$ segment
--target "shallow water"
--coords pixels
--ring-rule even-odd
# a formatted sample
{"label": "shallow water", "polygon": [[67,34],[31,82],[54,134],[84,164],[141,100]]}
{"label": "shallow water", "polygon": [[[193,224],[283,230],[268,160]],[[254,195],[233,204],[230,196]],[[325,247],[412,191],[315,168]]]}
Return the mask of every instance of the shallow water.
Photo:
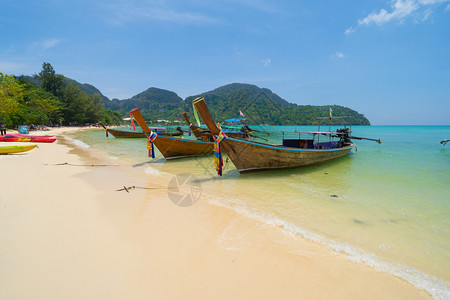
{"label": "shallow water", "polygon": [[[147,157],[146,139],[124,139],[106,138],[103,130],[95,130],[79,133],[75,138],[96,149],[106,152],[109,156],[127,158],[136,166],[143,166],[146,172],[173,174],[189,173],[195,176],[202,189],[202,200],[229,207],[245,215],[282,228],[290,234],[310,239],[323,244],[355,261],[403,278],[419,288],[424,289],[437,298],[450,298],[450,196],[450,144],[443,146],[438,142],[450,136],[450,126],[353,126],[353,136],[381,138],[383,144],[367,141],[354,141],[358,148],[349,155],[321,165],[289,170],[269,171],[241,175],[225,157],[224,175],[220,178],[215,174],[212,156],[166,160],[157,152],[155,161]],[[274,143],[281,143],[281,130],[317,130],[316,126],[263,126],[254,128],[270,133],[269,140]]]}

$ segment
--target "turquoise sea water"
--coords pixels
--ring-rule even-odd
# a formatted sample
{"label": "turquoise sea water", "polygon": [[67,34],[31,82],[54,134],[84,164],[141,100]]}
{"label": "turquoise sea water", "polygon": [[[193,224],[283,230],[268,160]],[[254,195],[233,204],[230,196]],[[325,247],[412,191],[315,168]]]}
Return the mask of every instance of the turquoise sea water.
{"label": "turquoise sea water", "polygon": [[[352,126],[353,136],[381,138],[383,144],[367,141],[354,141],[357,147],[352,153],[344,157],[321,165],[289,170],[269,171],[239,175],[231,161],[225,162],[224,176],[219,177],[215,174],[212,156],[166,160],[157,153],[155,161],[147,157],[146,139],[122,139],[106,138],[104,130],[80,132],[75,138],[94,148],[105,152],[110,156],[130,159],[145,172],[153,174],[157,173],[174,174],[189,173],[195,175],[202,188],[202,200],[234,209],[238,212],[266,223],[279,226],[289,234],[306,238],[322,244],[356,262],[368,265],[378,270],[403,278],[418,288],[426,290],[436,298],[450,300],[450,144],[442,146],[439,141],[450,138],[450,126]],[[317,130],[316,126],[262,126],[253,128],[271,133],[268,137],[272,143],[281,143],[281,130]]]}

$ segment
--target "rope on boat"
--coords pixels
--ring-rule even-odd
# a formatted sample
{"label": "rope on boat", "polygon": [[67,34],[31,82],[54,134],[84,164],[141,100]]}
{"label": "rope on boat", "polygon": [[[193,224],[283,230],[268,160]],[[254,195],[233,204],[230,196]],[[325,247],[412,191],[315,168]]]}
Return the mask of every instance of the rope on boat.
{"label": "rope on boat", "polygon": [[225,163],[223,169],[226,170],[227,170],[227,168],[229,161],[229,157],[227,157],[225,161]]}
{"label": "rope on boat", "polygon": [[75,164],[64,162],[65,163],[49,164],[43,164],[46,165],[51,165],[60,166],[64,165],[73,166],[85,166],[94,167],[101,166],[99,167],[108,166],[121,166],[119,165],[100,164]]}
{"label": "rope on boat", "polygon": [[130,186],[131,187],[122,186],[124,187],[115,191],[127,191],[125,192],[129,193],[129,190],[135,189],[139,189],[156,190],[162,190],[179,189],[176,187],[158,188],[152,187],[148,187]]}

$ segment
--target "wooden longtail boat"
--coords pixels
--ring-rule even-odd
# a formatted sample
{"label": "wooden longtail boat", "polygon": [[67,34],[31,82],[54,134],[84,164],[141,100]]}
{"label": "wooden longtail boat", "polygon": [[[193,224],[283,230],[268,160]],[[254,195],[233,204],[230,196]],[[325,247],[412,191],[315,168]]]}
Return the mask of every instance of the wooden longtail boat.
{"label": "wooden longtail boat", "polygon": [[444,147],[450,140],[446,139],[443,140],[439,143],[442,144]]}
{"label": "wooden longtail boat", "polygon": [[[124,130],[108,128],[105,125],[100,122],[99,124],[109,133],[110,133],[116,138],[145,138],[148,136],[142,131],[138,131]],[[152,127],[153,131],[156,131],[158,135],[165,136],[179,136],[183,135],[183,131],[178,127],[176,132],[165,132],[165,127]]]}
{"label": "wooden longtail boat", "polygon": [[[158,149],[165,158],[173,158],[211,154],[213,153],[213,149],[214,143],[210,142],[206,142],[172,137],[160,136],[159,133],[153,143]],[[138,123],[143,130],[148,137],[152,132],[150,128],[147,125],[139,110],[140,109],[135,109],[130,112],[133,117]]]}
{"label": "wooden longtail boat", "polygon": [[189,119],[186,112],[183,112],[182,114],[185,119],[186,122],[192,132],[197,139],[202,140],[206,139],[208,140],[212,138],[212,136],[209,130],[200,127],[192,124]]}
{"label": "wooden longtail boat", "polygon": [[165,158],[173,158],[211,154],[213,153],[213,149],[214,143],[210,142],[206,142],[194,140],[171,137],[159,136],[159,134],[154,142],[154,144]]}
{"label": "wooden longtail boat", "polygon": [[[187,112],[183,112],[183,115],[187,124],[196,138],[203,141],[214,141],[212,137],[212,135],[209,129],[202,128],[191,123],[186,113]],[[227,136],[231,137],[240,138],[247,138],[247,139],[251,136],[250,132],[252,131],[247,127],[249,130],[224,130]]]}
{"label": "wooden longtail boat", "polygon": [[[221,145],[238,170],[242,173],[263,170],[294,168],[311,165],[318,164],[341,157],[349,153],[354,146],[349,137],[349,132],[347,128],[341,132],[316,132],[311,134],[322,135],[332,135],[341,139],[337,142],[315,143],[314,139],[283,139],[283,145],[275,145],[227,137],[221,141]],[[211,115],[204,99],[202,97],[194,100],[194,104],[204,122],[215,136],[218,136],[221,131],[216,125]]]}

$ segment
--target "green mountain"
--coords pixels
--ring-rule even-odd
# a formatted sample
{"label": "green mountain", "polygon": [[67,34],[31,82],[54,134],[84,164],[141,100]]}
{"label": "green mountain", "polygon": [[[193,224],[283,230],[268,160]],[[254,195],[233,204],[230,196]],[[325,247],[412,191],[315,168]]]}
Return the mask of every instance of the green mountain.
{"label": "green mountain", "polygon": [[222,121],[227,119],[240,117],[240,110],[244,113],[247,119],[251,124],[272,123],[277,112],[282,111],[294,105],[281,98],[268,89],[258,87],[254,85],[237,83],[233,83],[199,95],[187,97],[184,106],[185,111],[192,113],[192,101],[197,97],[204,97],[207,103],[212,115],[215,120]]}
{"label": "green mountain", "polygon": [[126,115],[134,108],[139,108],[146,119],[154,121],[158,119],[177,120],[183,120],[181,115],[185,110],[193,121],[194,120],[192,101],[198,97],[204,97],[214,119],[221,122],[227,119],[240,117],[240,110],[245,114],[247,124],[299,125],[308,124],[317,124],[317,117],[329,117],[329,108],[333,108],[333,116],[352,116],[352,125],[370,125],[369,121],[362,115],[352,109],[336,105],[328,106],[297,105],[288,102],[267,88],[260,88],[254,85],[238,83],[232,83],[198,95],[187,97],[184,101],[174,92],[156,88],[151,88],[129,99],[122,100],[114,99],[106,103],[106,107]]}
{"label": "green mountain", "polygon": [[[353,125],[370,125],[369,120],[357,112],[349,108],[335,105],[328,106],[297,105],[288,102],[277,95],[270,90],[253,85],[237,83],[234,83],[220,87],[215,90],[186,98],[183,110],[193,117],[192,102],[196,97],[204,97],[213,118],[217,121],[221,122],[227,119],[240,117],[240,110],[244,113],[246,119],[245,123],[250,124],[293,125],[310,125],[317,124],[317,117],[329,117],[330,106],[333,112],[333,116],[351,116]],[[332,121],[336,123],[340,123],[337,119]]]}
{"label": "green mountain", "polygon": [[[122,100],[114,99],[111,101],[106,103],[106,107],[126,115],[134,108],[139,108],[146,118],[154,120],[159,118],[162,119],[169,118],[169,116],[172,120],[175,113],[183,104],[183,99],[174,92],[162,89],[152,87],[136,95],[129,99]],[[182,118],[180,113],[176,118]]]}
{"label": "green mountain", "polygon": [[[192,101],[198,97],[204,97],[214,119],[221,122],[227,119],[240,117],[240,110],[245,114],[247,124],[295,125],[308,125],[317,124],[317,117],[328,117],[330,106],[333,111],[333,116],[351,116],[353,125],[370,125],[369,120],[357,112],[349,108],[337,105],[325,106],[299,105],[290,103],[268,89],[249,84],[237,83],[232,83],[198,95],[188,97],[184,100],[174,92],[152,87],[128,99],[121,100],[117,99],[110,100],[91,84],[81,84],[74,80],[67,78],[69,82],[74,83],[89,95],[99,94],[106,108],[119,112],[124,116],[128,116],[130,109],[139,108],[146,119],[154,121],[158,119],[177,120],[183,120],[182,112],[186,111],[192,121],[194,119]],[[30,81],[35,81],[34,77],[26,76]]]}

